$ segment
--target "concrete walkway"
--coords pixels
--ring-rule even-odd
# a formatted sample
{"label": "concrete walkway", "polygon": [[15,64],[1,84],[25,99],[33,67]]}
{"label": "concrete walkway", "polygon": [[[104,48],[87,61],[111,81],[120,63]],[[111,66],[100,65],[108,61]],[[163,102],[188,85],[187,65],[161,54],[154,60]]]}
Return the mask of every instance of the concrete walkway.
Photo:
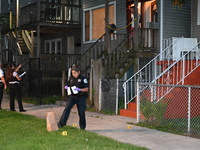
{"label": "concrete walkway", "polygon": [[[128,124],[129,123],[136,123],[136,119],[132,118],[115,115],[111,116],[95,112],[91,112],[87,111],[86,113],[87,125],[86,130],[92,132],[117,140],[121,142],[127,143],[148,148],[154,150],[200,150],[200,139],[193,138],[164,132],[159,131],[142,127],[140,127]],[[22,113],[35,116],[46,120],[46,113],[51,111],[55,112],[56,116],[56,120],[59,120],[62,113],[64,109],[64,106],[56,105],[44,105],[38,106],[31,104],[23,103],[24,109],[28,111]],[[70,115],[67,125],[72,126],[75,122],[78,126],[78,118],[77,109],[73,108]],[[9,109],[9,100],[6,94],[3,99],[2,106],[3,109]],[[17,102],[16,107],[17,112],[19,112]]]}

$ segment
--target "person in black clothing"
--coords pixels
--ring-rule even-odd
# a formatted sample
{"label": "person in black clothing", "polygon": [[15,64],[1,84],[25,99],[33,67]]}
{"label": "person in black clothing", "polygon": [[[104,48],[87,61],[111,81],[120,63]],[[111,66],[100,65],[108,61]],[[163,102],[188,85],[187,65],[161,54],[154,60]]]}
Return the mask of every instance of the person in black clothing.
{"label": "person in black clothing", "polygon": [[6,79],[8,83],[9,90],[10,102],[10,111],[16,111],[15,108],[15,97],[16,97],[18,101],[19,110],[20,112],[24,112],[27,111],[23,109],[22,101],[22,97],[21,90],[19,84],[19,80],[20,82],[21,78],[18,74],[17,72],[21,67],[21,65],[20,65],[15,69],[14,65],[10,64],[9,63],[6,74]]}
{"label": "person in black clothing", "polygon": [[7,88],[7,86],[6,81],[4,75],[5,77],[4,72],[1,68],[2,66],[1,60],[0,62],[0,109],[2,109],[1,106],[1,104],[3,96],[3,90]]}
{"label": "person in black clothing", "polygon": [[77,66],[73,65],[71,69],[71,76],[68,80],[66,84],[65,89],[66,89],[68,94],[67,103],[62,115],[58,124],[58,127],[61,128],[65,125],[66,125],[71,110],[74,105],[76,104],[77,106],[79,118],[79,125],[81,129],[85,129],[86,127],[86,120],[85,116],[86,106],[86,98],[89,87],[88,89],[88,85],[89,86],[88,82],[86,78],[80,74],[80,70]]}

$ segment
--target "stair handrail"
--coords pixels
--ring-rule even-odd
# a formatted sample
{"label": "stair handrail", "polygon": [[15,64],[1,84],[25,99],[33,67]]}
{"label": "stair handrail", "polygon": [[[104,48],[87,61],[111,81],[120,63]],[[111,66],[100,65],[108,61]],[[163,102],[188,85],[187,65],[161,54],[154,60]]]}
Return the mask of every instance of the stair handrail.
{"label": "stair handrail", "polygon": [[13,30],[10,35],[15,39],[16,44],[19,55],[22,55],[23,54],[20,46],[18,41],[16,41],[16,35]]}
{"label": "stair handrail", "polygon": [[[111,70],[113,67],[114,69],[117,64],[115,63],[117,62],[121,62],[121,58],[119,58],[120,52],[122,54],[120,55],[124,55],[123,51],[124,53],[124,50],[119,48],[122,47],[124,48],[124,47],[123,45],[130,36],[131,32],[120,42],[120,43],[115,49],[111,51],[111,53],[106,56],[102,62],[104,64],[106,73],[104,74],[106,74],[105,77],[106,78],[110,77],[109,76],[107,73],[111,73]],[[114,57],[114,53],[115,54],[118,53],[119,55],[118,54],[118,58],[117,58],[114,60],[115,62],[111,63],[111,58]],[[130,51],[126,49],[128,48],[126,48],[125,47],[126,52],[128,52]],[[106,68],[106,63],[107,61],[107,65],[110,66]],[[112,64],[113,66],[110,65]]]}
{"label": "stair handrail", "polygon": [[[70,65],[71,66],[74,64],[78,64],[76,65],[81,66],[82,74],[86,74],[84,75],[87,76],[87,71],[89,67],[90,69],[91,64],[89,60],[90,58],[90,60],[96,58],[97,56],[92,50],[97,44],[98,43],[101,41],[103,41],[103,37],[105,36],[105,32],[100,38],[96,40],[97,41],[93,43],[88,50],[83,53],[82,55],[77,61]],[[105,46],[103,50],[101,48],[101,53],[105,50]],[[85,64],[81,61],[83,60],[85,63]],[[90,55],[88,58],[87,55],[88,55],[90,54]]]}
{"label": "stair handrail", "polygon": [[[198,43],[196,44],[198,45],[196,45],[190,50],[186,52],[183,56],[178,59],[173,63],[169,66],[167,66],[169,67],[165,70],[154,79],[151,83],[153,83],[157,80],[172,68],[173,66],[179,62],[179,61],[184,60],[185,56],[186,56],[197,47],[200,43],[200,42]],[[188,75],[186,77],[184,76],[181,80],[185,79]],[[179,83],[182,81],[177,82]]]}
{"label": "stair handrail", "polygon": [[32,47],[32,41],[30,36],[27,30],[22,30],[22,36],[24,40],[27,47],[31,53],[33,52]]}
{"label": "stair handrail", "polygon": [[[78,64],[76,65],[81,66],[82,72],[85,76],[89,75],[86,73],[90,73],[87,71],[90,70],[91,66],[91,61],[92,59],[96,59],[101,58],[103,60],[106,56],[107,54],[108,56],[108,52],[106,51],[105,44],[105,39],[104,41],[105,32],[96,42],[92,44],[90,48],[84,53],[83,54],[78,61],[77,61],[73,64]],[[110,45],[114,46],[118,45],[118,41],[120,41],[116,39],[118,39],[118,36],[120,40],[122,36],[124,40],[124,35],[127,36],[124,34],[113,33],[113,39],[110,41],[114,42]],[[114,48],[111,48],[111,50],[112,52]]]}
{"label": "stair handrail", "polygon": [[[133,80],[134,79],[133,83],[134,82],[139,82],[140,80],[140,83],[143,79],[142,78],[143,73],[142,70],[143,70],[152,64],[156,64],[156,59],[160,57],[160,59],[162,58],[163,60],[163,57],[166,51],[168,51],[172,46],[174,44],[180,40],[182,38],[176,38],[178,39],[168,45],[165,49],[150,61],[145,65],[138,71],[132,76],[123,83],[124,95],[124,103],[125,109],[127,108],[127,104],[132,101],[132,100],[136,98],[137,94],[128,93],[128,94],[132,94],[130,96],[132,97],[127,101],[127,84],[128,82]],[[131,91],[134,91],[134,87],[136,92],[136,87],[135,89],[136,84],[135,86],[131,84]],[[152,82],[153,80],[151,81],[147,80],[147,82]]]}
{"label": "stair handrail", "polygon": [[[165,70],[159,75],[150,83],[153,83],[157,81],[155,80],[157,80],[163,76],[163,75],[171,70],[173,66],[175,66],[178,62],[183,61],[184,66],[185,64],[185,60],[186,56],[190,56],[188,54],[194,50],[199,48],[198,47],[200,44],[200,42],[198,42],[197,45],[196,45],[191,49],[184,54],[183,56],[178,59],[173,63]],[[195,66],[193,69],[190,65],[191,69],[192,68],[188,73],[183,75],[181,79],[175,84],[178,85],[186,79],[194,70],[200,66],[200,62],[198,57],[197,56],[195,60],[196,60],[194,67]],[[157,98],[157,102],[158,102],[164,98],[168,93],[174,89],[174,85],[173,87],[170,88],[170,87],[166,90],[165,91],[163,95]],[[185,67],[186,66],[182,67],[185,68]],[[161,93],[163,93],[162,91]]]}

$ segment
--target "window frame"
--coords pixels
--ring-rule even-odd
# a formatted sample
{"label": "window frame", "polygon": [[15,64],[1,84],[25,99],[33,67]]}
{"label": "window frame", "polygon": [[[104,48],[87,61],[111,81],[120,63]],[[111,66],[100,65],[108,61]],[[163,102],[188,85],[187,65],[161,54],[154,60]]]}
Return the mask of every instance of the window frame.
{"label": "window frame", "polygon": [[[92,39],[93,31],[92,33],[93,29],[93,23],[92,25],[93,19],[92,21],[93,13],[92,14],[93,10],[103,8],[105,9],[105,4],[101,4],[103,5],[97,5],[99,6],[92,7],[85,9],[83,9],[83,43],[90,43],[97,42],[95,41],[99,39]],[[87,12],[89,12],[89,18],[90,16],[89,21],[89,39],[90,40],[86,41],[85,36],[86,36],[85,25],[86,27],[85,22],[86,24],[85,19],[86,19],[85,14]],[[109,2],[109,6],[112,5],[114,6],[114,21],[116,25],[116,3],[114,0],[113,2]]]}
{"label": "window frame", "polygon": [[[59,39],[47,40],[45,40],[45,54],[62,54],[62,41],[60,37]],[[53,44],[55,47],[55,51],[52,49],[53,47],[52,48]],[[47,44],[48,46],[49,49],[47,49]],[[60,46],[57,44],[60,43]],[[58,49],[59,48],[61,49]]]}
{"label": "window frame", "polygon": [[197,6],[197,25],[200,25],[200,0],[198,0],[197,3],[198,3]]}

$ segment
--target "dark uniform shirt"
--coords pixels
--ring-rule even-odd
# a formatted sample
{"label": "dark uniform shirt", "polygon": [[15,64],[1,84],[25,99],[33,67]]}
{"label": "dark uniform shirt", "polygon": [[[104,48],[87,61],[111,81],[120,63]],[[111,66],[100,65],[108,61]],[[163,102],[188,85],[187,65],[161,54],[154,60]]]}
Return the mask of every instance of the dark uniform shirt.
{"label": "dark uniform shirt", "polygon": [[[83,76],[81,75],[79,75],[78,78],[74,78],[73,76],[70,77],[67,82],[66,85],[70,87],[75,86],[81,89],[86,88],[90,87],[89,86],[87,79]],[[84,92],[79,91],[78,94],[73,94],[71,95],[82,96],[87,96],[87,94],[88,93]]]}

